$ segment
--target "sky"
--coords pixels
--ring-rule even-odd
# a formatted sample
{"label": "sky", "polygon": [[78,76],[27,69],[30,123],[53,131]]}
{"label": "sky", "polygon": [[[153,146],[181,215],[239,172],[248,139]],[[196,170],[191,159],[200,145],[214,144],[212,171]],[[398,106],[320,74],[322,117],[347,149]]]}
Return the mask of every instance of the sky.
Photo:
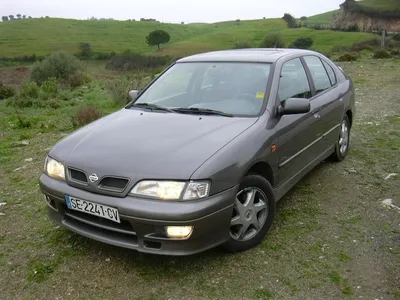
{"label": "sky", "polygon": [[309,16],[337,9],[344,0],[106,0],[0,0],[0,16],[14,14],[20,14],[35,17],[45,16],[66,18],[85,19],[92,17],[101,18],[112,18],[120,20],[147,18],[153,18],[163,22],[175,23],[212,22],[240,19],[242,20],[281,17],[287,12],[296,17]]}

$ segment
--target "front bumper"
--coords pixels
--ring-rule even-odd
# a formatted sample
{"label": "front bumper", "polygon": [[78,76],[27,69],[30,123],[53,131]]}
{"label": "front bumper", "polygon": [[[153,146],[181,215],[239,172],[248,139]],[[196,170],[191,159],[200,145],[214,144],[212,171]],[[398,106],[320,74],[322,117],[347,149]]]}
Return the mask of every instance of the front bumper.
{"label": "front bumper", "polygon": [[[86,237],[106,243],[147,253],[170,255],[189,255],[203,251],[221,244],[229,239],[229,228],[235,196],[237,191],[237,187],[233,188],[199,201],[176,202],[129,197],[121,198],[113,197],[92,193],[69,186],[66,182],[58,181],[44,174],[40,178],[40,188],[45,195],[48,206],[49,217],[58,224]],[[120,214],[121,224],[116,223],[97,217],[68,209],[65,202],[65,195],[67,195],[117,208]],[[194,226],[193,232],[189,239],[183,240],[168,238],[165,234],[164,226]]]}

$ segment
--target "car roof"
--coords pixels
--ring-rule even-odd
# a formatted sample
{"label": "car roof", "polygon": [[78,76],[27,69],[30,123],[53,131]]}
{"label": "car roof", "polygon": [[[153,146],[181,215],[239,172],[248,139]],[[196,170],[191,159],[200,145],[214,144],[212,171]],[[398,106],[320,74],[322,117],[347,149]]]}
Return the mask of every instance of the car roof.
{"label": "car roof", "polygon": [[176,63],[197,62],[253,62],[274,63],[279,59],[285,56],[290,55],[294,56],[297,54],[298,56],[308,54],[316,54],[316,52],[307,50],[293,49],[283,49],[253,48],[251,49],[227,50],[210,52],[199,54],[194,55],[179,59]]}

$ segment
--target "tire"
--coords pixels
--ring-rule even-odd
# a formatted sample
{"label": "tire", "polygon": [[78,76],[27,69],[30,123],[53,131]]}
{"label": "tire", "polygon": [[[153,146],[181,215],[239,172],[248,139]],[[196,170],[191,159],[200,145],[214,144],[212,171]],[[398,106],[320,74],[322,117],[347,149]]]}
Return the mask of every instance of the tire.
{"label": "tire", "polygon": [[[339,136],[335,145],[335,149],[333,153],[329,158],[333,161],[339,162],[344,160],[348,152],[350,143],[350,131],[351,129],[349,119],[347,115],[345,115],[341,123],[341,130]],[[344,125],[347,129],[344,133]],[[347,137],[342,136],[346,133]],[[345,148],[344,146],[343,142],[344,144],[345,142]]]}
{"label": "tire", "polygon": [[[256,246],[261,243],[271,226],[273,221],[276,209],[276,204],[272,186],[264,177],[252,174],[244,177],[239,186],[239,191],[236,196],[234,208],[233,208],[231,224],[229,229],[230,239],[222,245],[228,252],[238,252],[247,250]],[[265,203],[265,208],[262,207]]]}

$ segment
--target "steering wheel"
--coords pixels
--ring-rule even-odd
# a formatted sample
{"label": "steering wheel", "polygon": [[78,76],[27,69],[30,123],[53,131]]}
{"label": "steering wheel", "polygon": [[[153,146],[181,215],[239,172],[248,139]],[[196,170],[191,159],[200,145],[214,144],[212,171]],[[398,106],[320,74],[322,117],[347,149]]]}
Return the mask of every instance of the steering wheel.
{"label": "steering wheel", "polygon": [[252,107],[253,105],[255,109],[260,108],[260,102],[262,102],[262,99],[259,99],[254,96],[254,95],[246,93],[242,93],[234,97],[234,99],[238,99],[245,100],[250,103],[251,103]]}

